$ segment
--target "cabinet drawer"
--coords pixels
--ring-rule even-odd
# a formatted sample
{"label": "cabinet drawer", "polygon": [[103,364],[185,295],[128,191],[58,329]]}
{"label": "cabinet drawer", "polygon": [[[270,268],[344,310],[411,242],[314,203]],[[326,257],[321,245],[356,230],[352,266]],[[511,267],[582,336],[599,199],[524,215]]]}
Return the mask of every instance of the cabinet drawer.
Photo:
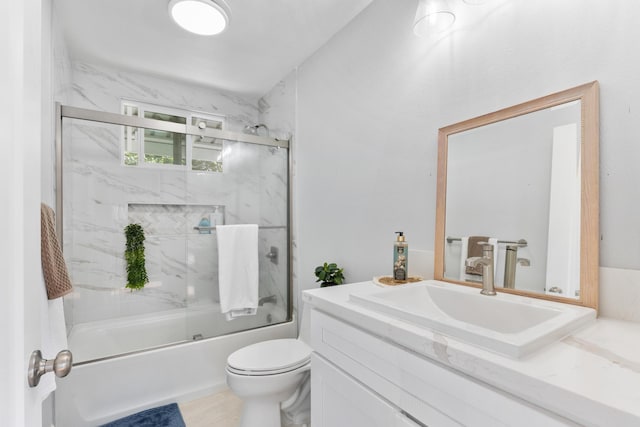
{"label": "cabinet drawer", "polygon": [[436,362],[391,343],[314,309],[311,314],[311,339],[313,349],[343,370],[424,424],[439,426],[465,425],[495,427],[499,426],[546,427],[575,425],[569,421],[478,381],[443,366]]}
{"label": "cabinet drawer", "polygon": [[421,427],[402,414],[399,409],[351,377],[317,354],[313,354],[311,359],[312,367],[311,388],[312,416],[311,425],[315,427],[333,427],[338,426],[361,427]]}

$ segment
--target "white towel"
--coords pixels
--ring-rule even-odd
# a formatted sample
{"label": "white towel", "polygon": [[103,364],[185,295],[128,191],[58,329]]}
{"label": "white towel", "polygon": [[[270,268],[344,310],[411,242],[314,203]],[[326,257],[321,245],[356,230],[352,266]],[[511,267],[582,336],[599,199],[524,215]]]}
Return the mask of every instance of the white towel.
{"label": "white towel", "polygon": [[[499,251],[498,238],[489,238],[487,242],[493,246],[494,262],[494,282],[495,286],[503,286],[504,278],[504,257],[502,257],[503,264],[499,263],[501,257],[501,253]],[[501,266],[500,270],[497,266]]]}
{"label": "white towel", "polygon": [[466,236],[461,238],[460,261],[459,270],[459,281],[467,281],[466,266],[466,262],[468,251],[468,242],[469,238],[470,237]]}
{"label": "white towel", "polygon": [[227,320],[231,320],[236,317],[256,314],[258,305],[259,275],[258,248],[258,226],[254,224],[244,224],[240,225],[216,225],[218,249],[219,290],[221,310],[226,316]]}

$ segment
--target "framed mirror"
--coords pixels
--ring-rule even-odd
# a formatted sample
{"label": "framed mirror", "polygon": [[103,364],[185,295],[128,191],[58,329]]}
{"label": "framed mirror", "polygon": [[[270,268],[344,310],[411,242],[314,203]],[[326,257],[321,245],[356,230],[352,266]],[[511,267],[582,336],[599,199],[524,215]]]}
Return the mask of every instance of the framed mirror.
{"label": "framed mirror", "polygon": [[438,137],[438,165],[435,258],[434,273],[435,279],[481,288],[482,271],[466,266],[465,259],[482,254],[482,241],[493,246],[495,287],[498,291],[598,308],[599,236],[599,114],[598,81],[580,86],[441,128]]}

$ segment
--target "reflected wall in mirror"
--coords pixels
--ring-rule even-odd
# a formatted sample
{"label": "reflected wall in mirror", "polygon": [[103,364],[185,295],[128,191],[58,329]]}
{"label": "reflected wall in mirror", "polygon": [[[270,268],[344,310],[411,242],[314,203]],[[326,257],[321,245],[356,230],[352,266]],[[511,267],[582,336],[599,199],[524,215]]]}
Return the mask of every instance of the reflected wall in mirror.
{"label": "reflected wall in mirror", "polygon": [[439,129],[439,146],[435,257],[435,279],[481,287],[483,270],[465,265],[468,258],[482,255],[482,241],[492,245],[494,256],[494,281],[496,290],[598,308],[598,151],[598,82],[587,84]]}

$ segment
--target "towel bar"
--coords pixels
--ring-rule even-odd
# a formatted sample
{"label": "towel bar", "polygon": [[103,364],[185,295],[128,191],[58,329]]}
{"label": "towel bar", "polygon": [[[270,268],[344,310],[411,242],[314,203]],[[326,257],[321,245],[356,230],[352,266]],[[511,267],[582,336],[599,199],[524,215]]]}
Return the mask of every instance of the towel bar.
{"label": "towel bar", "polygon": [[[215,230],[217,226],[194,226],[193,229],[196,230],[200,231],[209,230]],[[283,225],[284,226],[259,226],[259,229],[283,229],[287,227]]]}
{"label": "towel bar", "polygon": [[[498,240],[497,244],[516,244],[520,247],[525,247],[529,244],[528,243],[525,239],[521,239],[517,241],[502,240]],[[461,238],[457,237],[452,237],[448,236],[446,239],[447,243],[451,243],[454,241],[461,241]]]}

